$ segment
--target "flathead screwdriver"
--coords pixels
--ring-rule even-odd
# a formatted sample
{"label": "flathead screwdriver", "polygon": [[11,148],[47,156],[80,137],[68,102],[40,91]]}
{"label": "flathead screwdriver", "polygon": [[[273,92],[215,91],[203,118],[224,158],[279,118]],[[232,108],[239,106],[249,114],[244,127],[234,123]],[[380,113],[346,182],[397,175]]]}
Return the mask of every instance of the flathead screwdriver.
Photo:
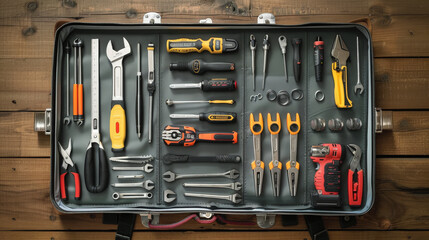
{"label": "flathead screwdriver", "polygon": [[140,43],[138,43],[137,46],[137,51],[138,55],[137,60],[137,68],[136,89],[136,129],[137,135],[139,139],[141,138],[142,128],[143,116],[142,105],[143,101],[142,84],[142,77],[140,59],[140,52],[141,54],[140,47]]}
{"label": "flathead screwdriver", "polygon": [[235,122],[237,117],[237,114],[233,112],[207,112],[209,113],[189,114],[170,114],[170,118],[175,119],[198,119],[201,121],[206,121],[212,123],[222,123]]}
{"label": "flathead screwdriver", "polygon": [[215,78],[217,79],[205,80],[201,81],[203,82],[197,83],[191,83],[175,84],[171,84],[168,86],[172,89],[183,89],[198,88],[205,92],[214,91],[232,91],[236,89],[237,85],[236,81],[230,79],[222,78]]}

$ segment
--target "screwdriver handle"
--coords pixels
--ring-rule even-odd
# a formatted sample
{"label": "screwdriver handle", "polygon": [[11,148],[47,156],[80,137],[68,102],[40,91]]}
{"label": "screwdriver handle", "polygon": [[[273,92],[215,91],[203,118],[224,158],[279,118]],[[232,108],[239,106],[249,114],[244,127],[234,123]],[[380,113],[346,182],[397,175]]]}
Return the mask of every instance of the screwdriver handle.
{"label": "screwdriver handle", "polygon": [[238,44],[236,40],[232,39],[225,39],[216,37],[212,37],[207,40],[202,40],[201,38],[195,39],[181,38],[179,39],[167,40],[167,52],[186,53],[192,52],[196,52],[200,53],[204,51],[208,51],[212,54],[219,54],[225,52],[229,52],[237,50]]}
{"label": "screwdriver handle", "polygon": [[174,163],[196,162],[211,162],[230,163],[237,163],[241,161],[241,157],[237,155],[227,155],[205,156],[197,156],[183,155],[168,154],[164,155],[163,160],[164,164],[168,165]]}
{"label": "screwdriver handle", "polygon": [[236,81],[230,79],[222,78],[217,78],[219,79],[203,80],[202,83],[201,87],[202,91],[232,91],[236,89],[237,88],[237,84]]}
{"label": "screwdriver handle", "polygon": [[124,107],[124,102],[123,100],[121,101],[112,101],[112,107],[110,115],[110,136],[112,144],[112,151],[114,152],[118,152],[123,151],[125,147],[124,144],[125,139],[126,135],[126,117]]}
{"label": "screwdriver handle", "polygon": [[322,80],[323,74],[324,54],[324,43],[321,38],[322,37],[317,37],[316,41],[314,43],[314,56],[315,74],[315,78],[317,82],[321,82]]}
{"label": "screwdriver handle", "polygon": [[234,63],[222,62],[206,62],[200,59],[194,59],[196,60],[192,60],[189,62],[185,62],[171,63],[170,66],[170,71],[176,70],[183,71],[189,70],[190,71],[195,74],[202,74],[207,71],[231,71],[235,70],[235,66]]}
{"label": "screwdriver handle", "polygon": [[197,138],[199,141],[212,142],[218,142],[233,143],[233,144],[237,143],[238,139],[238,133],[234,131],[230,132],[197,132]]}
{"label": "screwdriver handle", "polygon": [[215,112],[201,113],[199,115],[199,120],[202,121],[206,121],[212,123],[220,123],[231,122],[235,122],[237,117],[237,114],[233,112],[225,112],[217,111],[219,112]]}
{"label": "screwdriver handle", "polygon": [[300,54],[302,39],[298,38],[294,38],[293,40],[292,38],[293,53],[294,51],[293,57],[294,73],[295,81],[298,82],[300,81],[301,69],[301,54]]}
{"label": "screwdriver handle", "polygon": [[84,120],[83,109],[83,84],[73,84],[73,117],[74,121],[82,121]]}
{"label": "screwdriver handle", "polygon": [[208,100],[209,104],[231,104],[231,105],[235,103],[235,101],[233,100],[209,100],[209,102]]}

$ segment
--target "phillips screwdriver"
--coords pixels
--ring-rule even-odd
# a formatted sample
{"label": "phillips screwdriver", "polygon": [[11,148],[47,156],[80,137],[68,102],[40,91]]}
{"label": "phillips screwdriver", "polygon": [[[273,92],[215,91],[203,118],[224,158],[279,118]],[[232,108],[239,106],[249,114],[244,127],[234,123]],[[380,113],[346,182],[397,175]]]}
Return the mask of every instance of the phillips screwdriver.
{"label": "phillips screwdriver", "polygon": [[293,38],[292,41],[293,50],[294,52],[293,57],[294,73],[295,81],[298,82],[300,81],[301,71],[301,53],[300,55],[302,39],[297,38]]}
{"label": "phillips screwdriver", "polygon": [[185,155],[166,154],[162,159],[164,164],[169,165],[173,163],[177,163],[196,162],[208,162],[227,163],[238,163],[241,161],[241,157],[238,155],[227,155],[205,156],[197,156]]}
{"label": "phillips screwdriver", "polygon": [[237,114],[232,112],[222,112],[218,111],[220,112],[213,112],[194,114],[170,114],[170,118],[175,119],[198,119],[201,121],[206,121],[212,123],[222,123],[235,122],[237,117]]}
{"label": "phillips screwdriver", "polygon": [[137,61],[137,68],[136,89],[136,129],[137,135],[140,140],[142,132],[142,131],[143,125],[142,127],[143,119],[143,112],[142,107],[143,101],[142,84],[142,77],[140,59],[140,54],[141,52],[140,47],[140,43],[138,43],[137,46],[137,54],[138,52]]}
{"label": "phillips screwdriver", "polygon": [[314,43],[314,55],[315,77],[317,82],[321,82],[322,80],[323,74],[324,54],[324,42],[323,42],[321,37],[319,35]]}
{"label": "phillips screwdriver", "polygon": [[232,91],[236,89],[237,85],[236,81],[230,79],[222,78],[213,78],[215,79],[207,80],[203,80],[202,82],[198,83],[193,83],[175,84],[171,84],[168,86],[172,89],[181,89],[198,88],[205,92],[214,91]]}
{"label": "phillips screwdriver", "polygon": [[173,70],[182,71],[189,71],[195,74],[202,74],[207,71],[234,71],[235,67],[234,63],[222,62],[206,62],[200,59],[195,59],[188,62],[184,62],[172,63],[170,65],[170,71],[175,71]]}
{"label": "phillips screwdriver", "polygon": [[166,102],[167,105],[170,106],[174,105],[175,104],[185,104],[200,103],[217,104],[233,104],[236,102],[233,100],[206,100],[188,101],[178,101],[167,99]]}
{"label": "phillips screwdriver", "polygon": [[195,39],[181,38],[179,39],[167,40],[167,51],[170,52],[183,53],[196,52],[200,53],[204,51],[208,51],[212,54],[217,54],[236,51],[238,47],[237,41],[233,39],[227,39],[215,37],[212,37],[207,40],[202,40],[201,38]]}

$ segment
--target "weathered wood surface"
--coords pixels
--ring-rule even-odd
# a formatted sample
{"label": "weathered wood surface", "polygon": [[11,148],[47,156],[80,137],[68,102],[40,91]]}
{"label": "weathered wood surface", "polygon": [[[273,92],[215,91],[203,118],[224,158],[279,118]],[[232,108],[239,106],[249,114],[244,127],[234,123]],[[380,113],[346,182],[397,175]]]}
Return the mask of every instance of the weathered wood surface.
{"label": "weathered wood surface", "polygon": [[[49,159],[49,138],[33,132],[33,111],[42,111],[50,105],[50,89],[54,27],[57,21],[109,22],[138,23],[146,12],[154,11],[161,13],[165,23],[193,23],[210,16],[215,23],[254,23],[261,12],[273,12],[278,24],[298,24],[312,22],[348,22],[368,17],[373,40],[375,59],[375,96],[376,106],[393,110],[394,130],[377,136],[376,185],[376,203],[368,214],[358,217],[358,224],[349,231],[330,231],[331,239],[427,239],[429,235],[427,182],[429,174],[428,156],[429,152],[429,98],[427,92],[429,88],[429,45],[426,41],[429,37],[429,2],[417,0],[408,1],[398,0],[307,1],[211,0],[196,0],[174,1],[169,0],[128,2],[112,0],[102,1],[47,0],[43,1],[17,0],[0,2],[0,82],[0,137],[2,145],[0,149],[0,237],[7,239],[70,239],[87,238],[100,239],[113,238],[115,226],[101,224],[101,214],[64,215],[55,210],[49,199],[50,164]],[[279,218],[275,227],[269,231],[256,231],[258,227],[226,226],[217,224],[201,225],[191,221],[174,232],[145,231],[137,221],[135,238],[163,239],[167,238],[188,239],[199,239],[205,237],[216,239],[234,238],[245,239],[309,238],[303,218],[299,217],[299,225],[291,227],[282,227]],[[326,226],[332,230],[340,230],[337,217],[326,217]],[[180,214],[162,218],[162,222],[174,222],[185,216]],[[248,216],[230,216],[230,218],[240,220],[255,220]],[[241,231],[214,231],[236,229]]]}

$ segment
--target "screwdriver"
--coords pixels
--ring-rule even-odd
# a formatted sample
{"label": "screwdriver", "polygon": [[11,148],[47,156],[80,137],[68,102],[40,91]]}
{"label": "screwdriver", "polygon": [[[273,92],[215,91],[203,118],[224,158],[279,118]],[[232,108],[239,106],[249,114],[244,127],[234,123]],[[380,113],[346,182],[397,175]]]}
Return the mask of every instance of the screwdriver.
{"label": "screwdriver", "polygon": [[233,100],[206,100],[188,101],[176,101],[168,99],[167,98],[166,103],[169,106],[171,106],[175,104],[185,104],[200,103],[217,104],[233,104],[236,102]]}
{"label": "screwdriver", "polygon": [[208,51],[212,54],[218,54],[228,52],[236,51],[238,47],[237,41],[233,39],[227,39],[215,37],[212,37],[207,40],[202,40],[201,38],[195,39],[181,38],[179,39],[167,40],[167,51],[170,52],[183,53],[196,52],[200,53],[204,51]]}
{"label": "screwdriver", "polygon": [[175,119],[198,119],[201,121],[206,121],[212,123],[222,123],[235,122],[237,117],[237,114],[233,112],[223,112],[219,111],[217,112],[213,112],[194,114],[170,114],[170,118]]}
{"label": "screwdriver", "polygon": [[142,82],[141,66],[140,61],[140,43],[138,43],[137,46],[137,51],[138,55],[137,60],[137,68],[136,89],[136,129],[137,135],[140,140],[142,132],[143,125],[142,127],[143,118],[142,103],[143,103]]}
{"label": "screwdriver", "polygon": [[294,52],[293,56],[294,72],[295,81],[298,82],[300,81],[301,69],[301,56],[300,51],[302,40],[298,38],[293,38],[295,39],[292,39],[293,52]]}
{"label": "screwdriver", "polygon": [[198,83],[173,84],[168,85],[172,89],[181,89],[198,88],[205,92],[214,91],[232,91],[236,89],[237,85],[236,81],[230,79],[222,78],[213,78],[215,79],[207,80],[203,80],[202,82]]}
{"label": "screwdriver", "polygon": [[315,74],[315,78],[317,82],[321,82],[322,80],[323,74],[324,54],[324,42],[323,42],[321,37],[319,35],[314,43],[314,54]]}
{"label": "screwdriver", "polygon": [[179,71],[187,71],[187,70],[195,74],[202,74],[207,71],[231,71],[235,70],[235,66],[234,63],[222,62],[206,62],[200,59],[195,59],[188,62],[184,62],[172,63],[170,65],[170,71],[178,70]]}

